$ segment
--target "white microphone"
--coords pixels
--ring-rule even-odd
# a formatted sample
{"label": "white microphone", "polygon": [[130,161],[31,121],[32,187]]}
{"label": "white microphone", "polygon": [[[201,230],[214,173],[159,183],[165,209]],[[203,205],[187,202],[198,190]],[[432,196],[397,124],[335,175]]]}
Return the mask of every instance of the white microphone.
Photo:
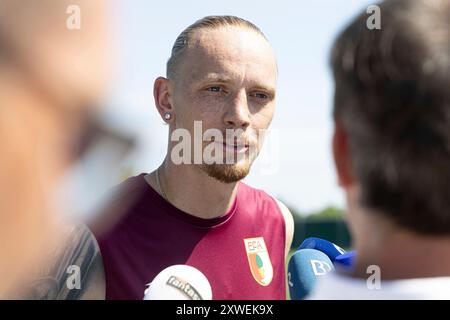
{"label": "white microphone", "polygon": [[173,265],[161,271],[148,286],[145,292],[144,300],[212,300],[212,291],[210,283],[204,274],[196,268],[186,265]]}

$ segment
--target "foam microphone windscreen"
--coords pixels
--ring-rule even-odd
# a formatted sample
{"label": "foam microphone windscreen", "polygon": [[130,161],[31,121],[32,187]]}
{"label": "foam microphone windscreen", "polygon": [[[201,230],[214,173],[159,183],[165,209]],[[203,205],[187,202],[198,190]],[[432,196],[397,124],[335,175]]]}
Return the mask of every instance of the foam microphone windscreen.
{"label": "foam microphone windscreen", "polygon": [[314,249],[320,251],[324,253],[329,257],[332,262],[334,262],[335,258],[340,255],[345,253],[345,250],[341,248],[333,243],[323,239],[312,237],[304,240],[301,245],[300,244],[299,250],[304,249]]}
{"label": "foam microphone windscreen", "polygon": [[212,291],[210,283],[204,274],[194,267],[186,265],[173,265],[161,271],[149,285],[149,286],[145,292],[144,300],[212,300]]}
{"label": "foam microphone windscreen", "polygon": [[348,268],[353,266],[354,260],[356,257],[356,251],[352,251],[343,254],[336,257],[334,262],[335,264],[343,267]]}
{"label": "foam microphone windscreen", "polygon": [[288,265],[288,282],[290,294],[292,300],[298,300],[303,299],[311,293],[314,288],[318,278],[326,274],[334,269],[333,264],[327,255],[320,251],[312,249],[301,249],[294,253],[291,258]]}

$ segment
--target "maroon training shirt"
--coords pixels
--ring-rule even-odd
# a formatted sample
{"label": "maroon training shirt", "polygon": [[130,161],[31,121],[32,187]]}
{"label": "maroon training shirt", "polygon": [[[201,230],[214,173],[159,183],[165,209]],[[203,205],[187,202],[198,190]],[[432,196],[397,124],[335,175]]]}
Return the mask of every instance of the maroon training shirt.
{"label": "maroon training shirt", "polygon": [[237,197],[230,211],[220,218],[210,219],[201,219],[185,213],[169,203],[154,190],[145,180],[145,173],[127,180],[120,185],[114,200],[117,204],[131,202],[121,219],[109,232],[97,237],[105,265],[107,299],[142,299],[147,286],[159,272],[171,265],[184,264],[192,266],[203,272],[210,282],[214,300],[231,299],[285,299],[285,221],[275,200],[263,191],[251,188],[242,182],[238,184]]}

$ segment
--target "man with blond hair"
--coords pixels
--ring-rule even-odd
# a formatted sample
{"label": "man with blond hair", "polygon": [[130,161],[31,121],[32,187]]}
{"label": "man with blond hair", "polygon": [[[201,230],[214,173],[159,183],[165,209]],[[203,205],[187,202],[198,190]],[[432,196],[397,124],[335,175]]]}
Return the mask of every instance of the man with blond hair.
{"label": "man with blond hair", "polygon": [[[171,265],[184,264],[197,268],[206,276],[212,287],[213,299],[285,299],[285,257],[291,245],[293,233],[293,218],[286,207],[263,191],[252,188],[240,181],[247,175],[262,146],[264,132],[271,123],[275,108],[277,69],[274,53],[263,33],[252,23],[234,16],[209,16],[198,21],[182,32],[175,42],[167,67],[167,78],[159,77],[154,83],[154,97],[157,110],[169,128],[169,140],[167,154],[161,166],[150,174],[142,174],[127,180],[115,190],[108,212],[114,212],[114,225],[105,232],[98,231],[98,239],[104,260],[107,285],[107,299],[142,299],[147,285],[162,270]],[[200,127],[205,132],[206,140],[195,132]],[[182,137],[185,148],[179,149],[179,141],[173,137]]]}

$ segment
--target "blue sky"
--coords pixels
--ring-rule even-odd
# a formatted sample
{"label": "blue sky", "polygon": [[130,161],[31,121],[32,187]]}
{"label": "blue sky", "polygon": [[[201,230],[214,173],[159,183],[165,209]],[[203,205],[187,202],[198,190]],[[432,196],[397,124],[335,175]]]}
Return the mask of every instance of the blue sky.
{"label": "blue sky", "polygon": [[331,45],[338,32],[357,14],[375,2],[363,0],[329,0],[253,1],[238,0],[220,1],[177,1],[115,0],[115,25],[118,66],[117,73],[107,102],[111,107],[108,112],[108,118],[121,129],[138,137],[138,147],[127,159],[124,165],[131,167],[135,173],[152,171],[164,158],[167,142],[167,130],[156,111],[152,96],[153,82],[156,77],[165,74],[165,64],[176,36],[186,27],[203,16],[229,14],[236,15],[251,21],[261,28],[273,46],[278,58],[279,72],[277,107],[272,129],[278,132],[278,160],[277,169],[269,175],[263,174],[258,169],[268,152],[255,163],[255,169],[245,180],[248,184],[261,189],[303,212],[310,212],[331,205],[344,206],[343,194],[337,186],[331,154],[332,121],[331,114],[333,89],[328,61]]}

